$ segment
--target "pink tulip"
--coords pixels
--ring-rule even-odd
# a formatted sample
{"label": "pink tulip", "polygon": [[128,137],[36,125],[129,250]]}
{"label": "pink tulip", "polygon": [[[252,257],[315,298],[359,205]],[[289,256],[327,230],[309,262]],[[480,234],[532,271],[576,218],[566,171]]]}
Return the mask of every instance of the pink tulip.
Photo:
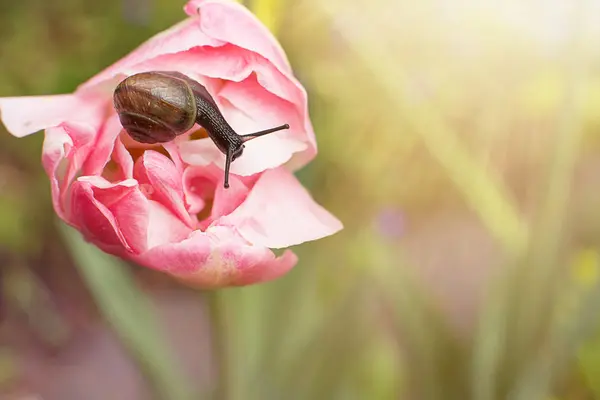
{"label": "pink tulip", "polygon": [[[191,284],[204,288],[253,284],[281,277],[297,263],[297,256],[289,248],[277,258],[271,249],[284,248],[331,235],[342,229],[342,224],[314,201],[293,175],[294,171],[310,162],[318,151],[308,112],[306,91],[295,78],[283,51],[269,31],[247,10],[237,3],[223,0],[192,0],[185,5],[187,19],[152,38],[131,53],[78,87],[73,94],[0,99],[1,118],[8,130],[18,138],[45,129],[42,162],[50,180],[54,208],[60,217],[103,251],[170,274]],[[206,86],[228,122],[240,135],[287,123],[291,128],[247,142],[243,155],[231,165],[230,188],[224,189],[224,157],[209,138],[186,134],[165,145],[146,145],[133,141],[122,128],[112,102],[113,89],[126,76],[151,70],[172,70],[182,72]]]}

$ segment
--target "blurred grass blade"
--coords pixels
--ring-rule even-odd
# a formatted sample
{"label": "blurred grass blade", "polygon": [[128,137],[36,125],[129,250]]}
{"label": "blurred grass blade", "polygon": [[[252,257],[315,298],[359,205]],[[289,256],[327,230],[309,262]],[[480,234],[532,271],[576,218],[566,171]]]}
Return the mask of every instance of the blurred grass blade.
{"label": "blurred grass blade", "polygon": [[424,282],[415,273],[416,269],[404,260],[402,253],[393,244],[380,241],[372,231],[365,229],[359,239],[367,249],[365,253],[366,259],[372,260],[370,273],[374,288],[373,294],[385,310],[386,322],[391,328],[399,345],[406,364],[406,388],[401,388],[410,392],[408,397],[429,400],[465,399],[467,390],[466,379],[466,350],[462,341],[457,335]]}
{"label": "blurred grass blade", "polygon": [[494,400],[497,384],[497,371],[502,361],[502,355],[507,338],[507,326],[509,315],[509,305],[506,299],[510,283],[505,280],[491,288],[491,292],[487,298],[482,309],[478,330],[475,334],[471,379],[473,398],[480,400]]}
{"label": "blurred grass blade", "polygon": [[[564,275],[564,267],[561,257],[565,233],[563,225],[570,195],[570,186],[582,135],[582,109],[584,89],[586,85],[586,63],[583,45],[585,1],[574,2],[570,39],[566,44],[565,77],[567,88],[563,101],[554,138],[554,150],[546,178],[540,188],[540,196],[543,200],[538,209],[537,220],[531,231],[531,247],[526,259],[510,271],[510,280],[498,298],[494,298],[483,313],[482,330],[477,337],[481,344],[476,347],[474,373],[474,389],[478,399],[494,399],[492,387],[499,391],[498,383],[491,382],[492,377],[507,376],[505,383],[513,398],[521,400],[543,398],[550,389],[550,384],[565,353],[569,350],[568,343],[573,341],[573,332],[580,324],[578,312],[566,324],[561,320],[560,305],[574,290]],[[505,329],[509,332],[502,346],[497,346]],[[515,366],[523,371],[516,376]],[[511,319],[506,318],[509,312]],[[501,354],[505,359],[501,361]]]}
{"label": "blurred grass blade", "polygon": [[160,327],[148,298],[138,287],[125,264],[85,242],[77,231],[61,223],[59,228],[64,237],[69,250],[75,262],[104,316],[124,343],[134,355],[150,381],[164,400],[187,400],[193,398],[185,380],[180,367],[175,360],[165,340],[159,332]]}
{"label": "blurred grass blade", "polygon": [[[360,29],[348,29],[344,26],[338,26],[338,33],[348,45],[352,52],[365,68],[369,76],[381,91],[382,96],[389,100],[393,106],[419,136],[430,153],[445,170],[471,207],[475,210],[491,232],[502,244],[505,250],[511,254],[519,254],[527,246],[528,236],[527,226],[523,222],[507,190],[498,179],[489,172],[482,163],[469,153],[457,135],[437,112],[430,105],[411,103],[404,94],[406,90],[405,84],[407,80],[400,64],[383,62],[391,57],[385,41],[377,31],[377,25],[360,24]],[[330,20],[335,21],[337,13],[331,2],[318,2],[318,7]]]}
{"label": "blurred grass blade", "polygon": [[281,389],[284,391],[274,398],[284,398],[292,400],[299,400],[320,398],[327,399],[336,398],[344,383],[344,379],[349,372],[356,367],[357,360],[362,358],[372,333],[371,329],[374,324],[367,319],[366,308],[372,295],[367,289],[368,285],[356,285],[347,291],[334,306],[327,307],[327,311],[319,318],[310,333],[303,335],[303,342],[298,344],[292,358],[280,364],[280,368],[285,366],[280,374]]}
{"label": "blurred grass blade", "polygon": [[68,322],[59,311],[49,289],[25,264],[18,263],[3,268],[2,292],[11,309],[16,309],[27,318],[27,322],[39,338],[46,344],[50,346],[59,346],[65,343],[70,339],[72,332]]}
{"label": "blurred grass blade", "polygon": [[[255,385],[256,380],[252,380],[256,365],[259,361],[258,346],[261,327],[258,323],[261,308],[258,303],[260,294],[254,287],[241,287],[215,290],[206,293],[213,327],[214,345],[218,360],[218,381],[212,397],[215,400],[244,400],[261,399],[255,395],[259,387]],[[268,383],[268,378],[261,374],[260,380]]]}
{"label": "blurred grass blade", "polygon": [[466,353],[463,345],[444,316],[437,308],[426,290],[420,286],[416,279],[404,265],[393,271],[388,271],[377,276],[381,299],[387,306],[396,335],[403,348],[408,366],[406,381],[410,382],[407,388],[412,396],[420,399],[429,400],[466,399]]}

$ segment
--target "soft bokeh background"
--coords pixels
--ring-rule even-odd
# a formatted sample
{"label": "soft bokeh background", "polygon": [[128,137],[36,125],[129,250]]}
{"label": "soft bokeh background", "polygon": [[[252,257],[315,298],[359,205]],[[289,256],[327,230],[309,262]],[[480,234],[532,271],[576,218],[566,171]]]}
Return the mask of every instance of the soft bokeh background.
{"label": "soft bokeh background", "polygon": [[[308,93],[320,151],[316,160],[297,174],[317,200],[343,221],[346,229],[333,237],[296,247],[301,263],[283,279],[259,286],[208,293],[188,289],[157,273],[115,260],[84,244],[79,236],[58,223],[51,208],[48,182],[40,163],[42,133],[18,140],[2,130],[0,143],[0,399],[80,400],[213,399],[223,400],[446,399],[582,400],[600,398],[600,268],[600,0],[420,0],[255,0],[244,2],[277,34]],[[0,0],[0,96],[66,93],[155,34],[184,18],[182,0],[19,0]]]}

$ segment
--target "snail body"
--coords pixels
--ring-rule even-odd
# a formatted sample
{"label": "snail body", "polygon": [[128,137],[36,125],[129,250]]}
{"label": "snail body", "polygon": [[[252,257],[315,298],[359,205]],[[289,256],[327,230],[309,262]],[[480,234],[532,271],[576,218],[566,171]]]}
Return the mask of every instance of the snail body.
{"label": "snail body", "polygon": [[141,143],[151,144],[168,142],[190,130],[196,123],[204,128],[217,147],[226,156],[224,188],[230,187],[228,183],[230,164],[242,155],[245,142],[270,133],[289,128],[288,124],[246,135],[238,135],[224,118],[213,98],[203,85],[181,73],[172,71],[153,71],[140,73],[130,76],[119,83],[114,92],[113,102],[122,126],[132,139]]}

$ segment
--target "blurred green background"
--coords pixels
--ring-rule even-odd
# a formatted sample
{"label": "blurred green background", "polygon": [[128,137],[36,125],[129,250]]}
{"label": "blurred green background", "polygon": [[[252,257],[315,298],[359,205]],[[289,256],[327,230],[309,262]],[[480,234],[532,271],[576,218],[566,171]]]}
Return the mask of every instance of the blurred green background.
{"label": "blurred green background", "polygon": [[[4,131],[0,138],[0,399],[60,400],[215,399],[221,400],[448,399],[580,400],[600,398],[600,289],[600,0],[461,0],[339,0],[247,0],[247,5],[278,36],[308,94],[320,151],[316,160],[297,174],[317,200],[345,223],[345,229],[332,237],[296,247],[301,263],[284,278],[264,285],[206,293],[182,287],[165,276],[103,255],[57,222],[50,201],[48,180],[40,164],[42,133],[17,140]],[[104,3],[81,0],[0,0],[0,97],[67,93],[156,33],[183,19],[183,0],[108,0]]]}

